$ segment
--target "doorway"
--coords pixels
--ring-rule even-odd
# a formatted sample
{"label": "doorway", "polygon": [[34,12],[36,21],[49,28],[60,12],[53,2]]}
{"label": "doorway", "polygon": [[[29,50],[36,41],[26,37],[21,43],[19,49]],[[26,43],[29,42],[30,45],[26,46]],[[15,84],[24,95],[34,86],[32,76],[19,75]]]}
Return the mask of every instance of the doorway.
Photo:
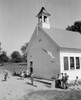
{"label": "doorway", "polygon": [[30,75],[33,74],[33,61],[30,61]]}

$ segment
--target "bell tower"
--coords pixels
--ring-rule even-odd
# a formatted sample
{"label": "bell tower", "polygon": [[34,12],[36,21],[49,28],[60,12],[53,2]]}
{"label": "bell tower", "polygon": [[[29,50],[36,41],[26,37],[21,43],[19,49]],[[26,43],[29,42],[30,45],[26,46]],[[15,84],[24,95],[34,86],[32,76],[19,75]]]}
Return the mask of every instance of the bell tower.
{"label": "bell tower", "polygon": [[38,19],[38,25],[39,25],[43,28],[45,28],[50,29],[50,25],[49,18],[50,14],[48,13],[44,7],[42,7],[40,11],[37,15]]}

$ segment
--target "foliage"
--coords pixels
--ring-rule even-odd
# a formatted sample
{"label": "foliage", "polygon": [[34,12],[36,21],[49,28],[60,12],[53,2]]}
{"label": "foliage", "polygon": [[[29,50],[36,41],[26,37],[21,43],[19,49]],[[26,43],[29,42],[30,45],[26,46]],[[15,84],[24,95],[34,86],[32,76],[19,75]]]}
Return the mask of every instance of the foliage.
{"label": "foliage", "polygon": [[17,63],[22,61],[22,58],[19,52],[18,51],[14,51],[11,55],[11,61]]}
{"label": "foliage", "polygon": [[27,56],[26,52],[25,52],[28,46],[28,43],[25,43],[21,48],[22,54],[23,52],[22,60],[23,62],[27,62]]}
{"label": "foliage", "polygon": [[25,54],[23,55],[22,56],[22,62],[27,62],[27,55]]}
{"label": "foliage", "polygon": [[3,51],[1,55],[0,53],[0,60],[1,64],[3,62],[8,62],[9,61],[9,57],[7,55],[5,51]]}
{"label": "foliage", "polygon": [[81,35],[81,21],[76,21],[76,23],[75,21],[73,25],[67,27],[66,30],[71,31],[79,32]]}
{"label": "foliage", "polygon": [[28,43],[25,43],[21,48],[22,53],[24,54],[26,49],[28,45]]}

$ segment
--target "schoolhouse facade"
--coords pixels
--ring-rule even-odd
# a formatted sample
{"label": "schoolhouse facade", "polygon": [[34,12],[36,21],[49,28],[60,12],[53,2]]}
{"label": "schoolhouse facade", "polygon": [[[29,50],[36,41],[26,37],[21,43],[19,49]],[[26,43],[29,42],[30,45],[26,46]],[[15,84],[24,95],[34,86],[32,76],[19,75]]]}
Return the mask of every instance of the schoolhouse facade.
{"label": "schoolhouse facade", "polygon": [[40,11],[37,15],[38,20],[38,24],[37,25],[29,42],[28,46],[26,50],[27,54],[27,69],[30,69],[31,65],[33,68],[33,72],[35,77],[44,78],[49,79],[57,77],[58,74],[63,73],[67,73],[69,76],[69,80],[73,80],[78,76],[80,80],[81,78],[81,35],[79,33],[75,32],[73,32],[61,29],[57,29],[50,26],[50,22],[49,19],[50,15],[43,6]]}

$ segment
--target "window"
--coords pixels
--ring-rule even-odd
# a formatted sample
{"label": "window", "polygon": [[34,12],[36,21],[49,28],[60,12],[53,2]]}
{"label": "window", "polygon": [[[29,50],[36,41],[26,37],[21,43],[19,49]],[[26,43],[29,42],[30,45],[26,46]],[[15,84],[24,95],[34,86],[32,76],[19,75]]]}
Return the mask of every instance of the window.
{"label": "window", "polygon": [[69,57],[64,57],[64,70],[69,70],[68,58]]}
{"label": "window", "polygon": [[64,69],[65,71],[70,70],[75,70],[80,69],[80,65],[81,57],[71,57],[65,56],[64,58],[63,56],[64,65]]}
{"label": "window", "polygon": [[79,57],[76,57],[76,69],[80,69],[80,61]]}
{"label": "window", "polygon": [[42,20],[42,17],[41,16],[39,18],[41,24]]}
{"label": "window", "polygon": [[44,22],[47,22],[47,16],[44,16]]}
{"label": "window", "polygon": [[74,64],[74,57],[70,57],[70,68],[71,70],[75,69]]}

